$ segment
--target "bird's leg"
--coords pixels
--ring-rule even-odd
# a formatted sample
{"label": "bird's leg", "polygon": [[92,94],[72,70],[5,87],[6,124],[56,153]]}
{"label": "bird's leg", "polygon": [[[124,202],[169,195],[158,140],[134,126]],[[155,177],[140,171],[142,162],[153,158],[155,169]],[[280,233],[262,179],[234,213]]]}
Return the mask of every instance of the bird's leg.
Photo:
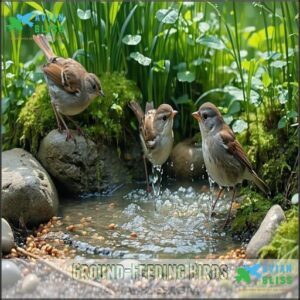
{"label": "bird's leg", "polygon": [[221,195],[224,189],[223,186],[219,191],[219,192],[215,201],[212,206],[212,212],[214,210],[215,206]]}
{"label": "bird's leg", "polygon": [[143,159],[144,163],[145,174],[147,186],[147,191],[149,194],[152,190],[152,189],[149,183],[148,175],[147,164],[145,155],[143,155]]}
{"label": "bird's leg", "polygon": [[60,131],[61,133],[63,129],[62,128],[60,120],[58,116],[58,113],[56,109],[54,104],[51,102],[52,107],[54,112],[57,123],[59,133]]}
{"label": "bird's leg", "polygon": [[58,111],[57,114],[64,126],[66,130],[67,134],[66,141],[71,140],[69,139],[73,139],[76,144],[76,141],[74,137],[67,126],[62,116]]}
{"label": "bird's leg", "polygon": [[74,124],[79,135],[83,135],[82,136],[86,137],[84,132],[80,127],[77,122],[75,122],[71,117],[67,116],[66,116],[68,120],[69,120]]}
{"label": "bird's leg", "polygon": [[233,202],[235,198],[236,191],[236,187],[234,185],[233,190],[233,194],[230,205],[229,211],[228,211],[226,220],[223,226],[223,230],[227,224],[227,223],[229,219],[232,207]]}

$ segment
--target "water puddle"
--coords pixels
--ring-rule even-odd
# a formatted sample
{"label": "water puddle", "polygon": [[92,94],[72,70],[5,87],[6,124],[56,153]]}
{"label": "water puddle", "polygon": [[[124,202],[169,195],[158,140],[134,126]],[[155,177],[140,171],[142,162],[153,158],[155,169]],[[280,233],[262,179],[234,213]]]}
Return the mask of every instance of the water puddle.
{"label": "water puddle", "polygon": [[62,200],[60,225],[55,227],[56,231],[67,233],[65,237],[73,247],[77,249],[77,254],[81,256],[90,257],[115,254],[123,257],[140,259],[147,258],[203,258],[210,254],[222,254],[239,245],[222,228],[229,203],[229,198],[221,199],[215,207],[216,216],[210,216],[212,200],[210,191],[203,192],[203,185],[192,185],[182,186],[175,184],[162,188],[159,197],[147,194],[144,184],[137,186],[127,186],[119,189],[109,196],[92,196],[75,200]]}

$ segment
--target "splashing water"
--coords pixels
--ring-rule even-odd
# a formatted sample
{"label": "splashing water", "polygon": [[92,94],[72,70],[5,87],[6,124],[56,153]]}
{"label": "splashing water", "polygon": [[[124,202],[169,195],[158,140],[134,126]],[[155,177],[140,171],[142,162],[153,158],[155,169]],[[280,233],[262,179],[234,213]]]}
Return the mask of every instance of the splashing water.
{"label": "splashing water", "polygon": [[156,197],[158,197],[160,193],[163,170],[161,165],[152,165],[152,173],[150,176],[150,180],[152,187],[153,196]]}
{"label": "splashing water", "polygon": [[[122,252],[125,258],[192,258],[199,255],[204,258],[209,253],[223,254],[236,245],[231,236],[222,230],[219,225],[223,224],[227,210],[223,204],[217,207],[218,215],[215,217],[211,217],[210,205],[211,197],[209,192],[199,192],[204,187],[199,184],[184,186],[174,183],[167,188],[161,189],[160,194],[155,198],[144,189],[137,186],[125,186],[117,191],[112,195],[79,199],[64,200],[61,207],[62,223],[60,227],[55,228],[56,231],[68,233],[71,240],[78,240],[83,246],[88,244],[91,249],[98,247],[104,249],[101,253]],[[89,257],[98,257],[102,255],[88,252],[80,247],[76,250],[78,255]],[[82,217],[91,217],[91,222],[83,228],[77,224]],[[75,224],[77,229],[71,232],[66,232],[66,227]],[[115,229],[110,230],[108,225],[115,224]],[[136,237],[130,236],[134,232]]]}

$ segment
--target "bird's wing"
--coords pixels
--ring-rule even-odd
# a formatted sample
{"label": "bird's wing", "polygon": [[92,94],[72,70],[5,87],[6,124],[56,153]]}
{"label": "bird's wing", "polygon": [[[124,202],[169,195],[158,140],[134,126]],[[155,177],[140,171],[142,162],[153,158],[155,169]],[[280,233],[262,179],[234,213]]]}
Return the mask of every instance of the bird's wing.
{"label": "bird's wing", "polygon": [[224,125],[223,129],[220,132],[220,136],[223,142],[224,146],[225,149],[232,155],[236,158],[246,167],[251,171],[253,170],[252,166],[245,153],[241,145],[236,139],[234,134],[228,125]]}
{"label": "bird's wing", "polygon": [[144,120],[144,121],[140,129],[144,139],[146,146],[148,149],[152,149],[155,147],[157,138],[158,138],[157,134],[156,134],[153,126],[155,114],[155,110],[151,110],[145,115]]}
{"label": "bird's wing", "polygon": [[54,59],[50,62],[43,66],[43,70],[47,77],[53,81],[56,85],[64,90],[69,93],[79,93],[81,90],[82,80],[82,76],[80,76],[80,73],[84,74],[85,70],[78,62],[74,63],[66,63],[67,59],[59,58],[58,59]]}

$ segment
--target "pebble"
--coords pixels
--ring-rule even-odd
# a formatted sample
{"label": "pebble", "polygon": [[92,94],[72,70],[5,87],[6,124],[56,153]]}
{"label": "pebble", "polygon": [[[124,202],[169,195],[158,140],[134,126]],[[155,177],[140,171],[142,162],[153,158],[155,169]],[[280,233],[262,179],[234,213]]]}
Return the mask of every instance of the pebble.
{"label": "pebble", "polygon": [[22,283],[22,287],[21,288],[23,292],[33,292],[37,287],[40,281],[40,279],[34,274],[29,274],[25,276]]}
{"label": "pebble", "polygon": [[4,259],[2,259],[2,287],[4,288],[8,288],[12,286],[16,283],[21,279],[21,272],[19,268],[14,262]]}
{"label": "pebble", "polygon": [[116,227],[117,226],[113,223],[108,225],[109,230],[114,230]]}
{"label": "pebble", "polygon": [[1,220],[2,229],[1,230],[1,241],[2,245],[1,248],[3,253],[9,253],[14,246],[15,245],[14,240],[14,238],[12,230],[8,222],[3,218]]}

